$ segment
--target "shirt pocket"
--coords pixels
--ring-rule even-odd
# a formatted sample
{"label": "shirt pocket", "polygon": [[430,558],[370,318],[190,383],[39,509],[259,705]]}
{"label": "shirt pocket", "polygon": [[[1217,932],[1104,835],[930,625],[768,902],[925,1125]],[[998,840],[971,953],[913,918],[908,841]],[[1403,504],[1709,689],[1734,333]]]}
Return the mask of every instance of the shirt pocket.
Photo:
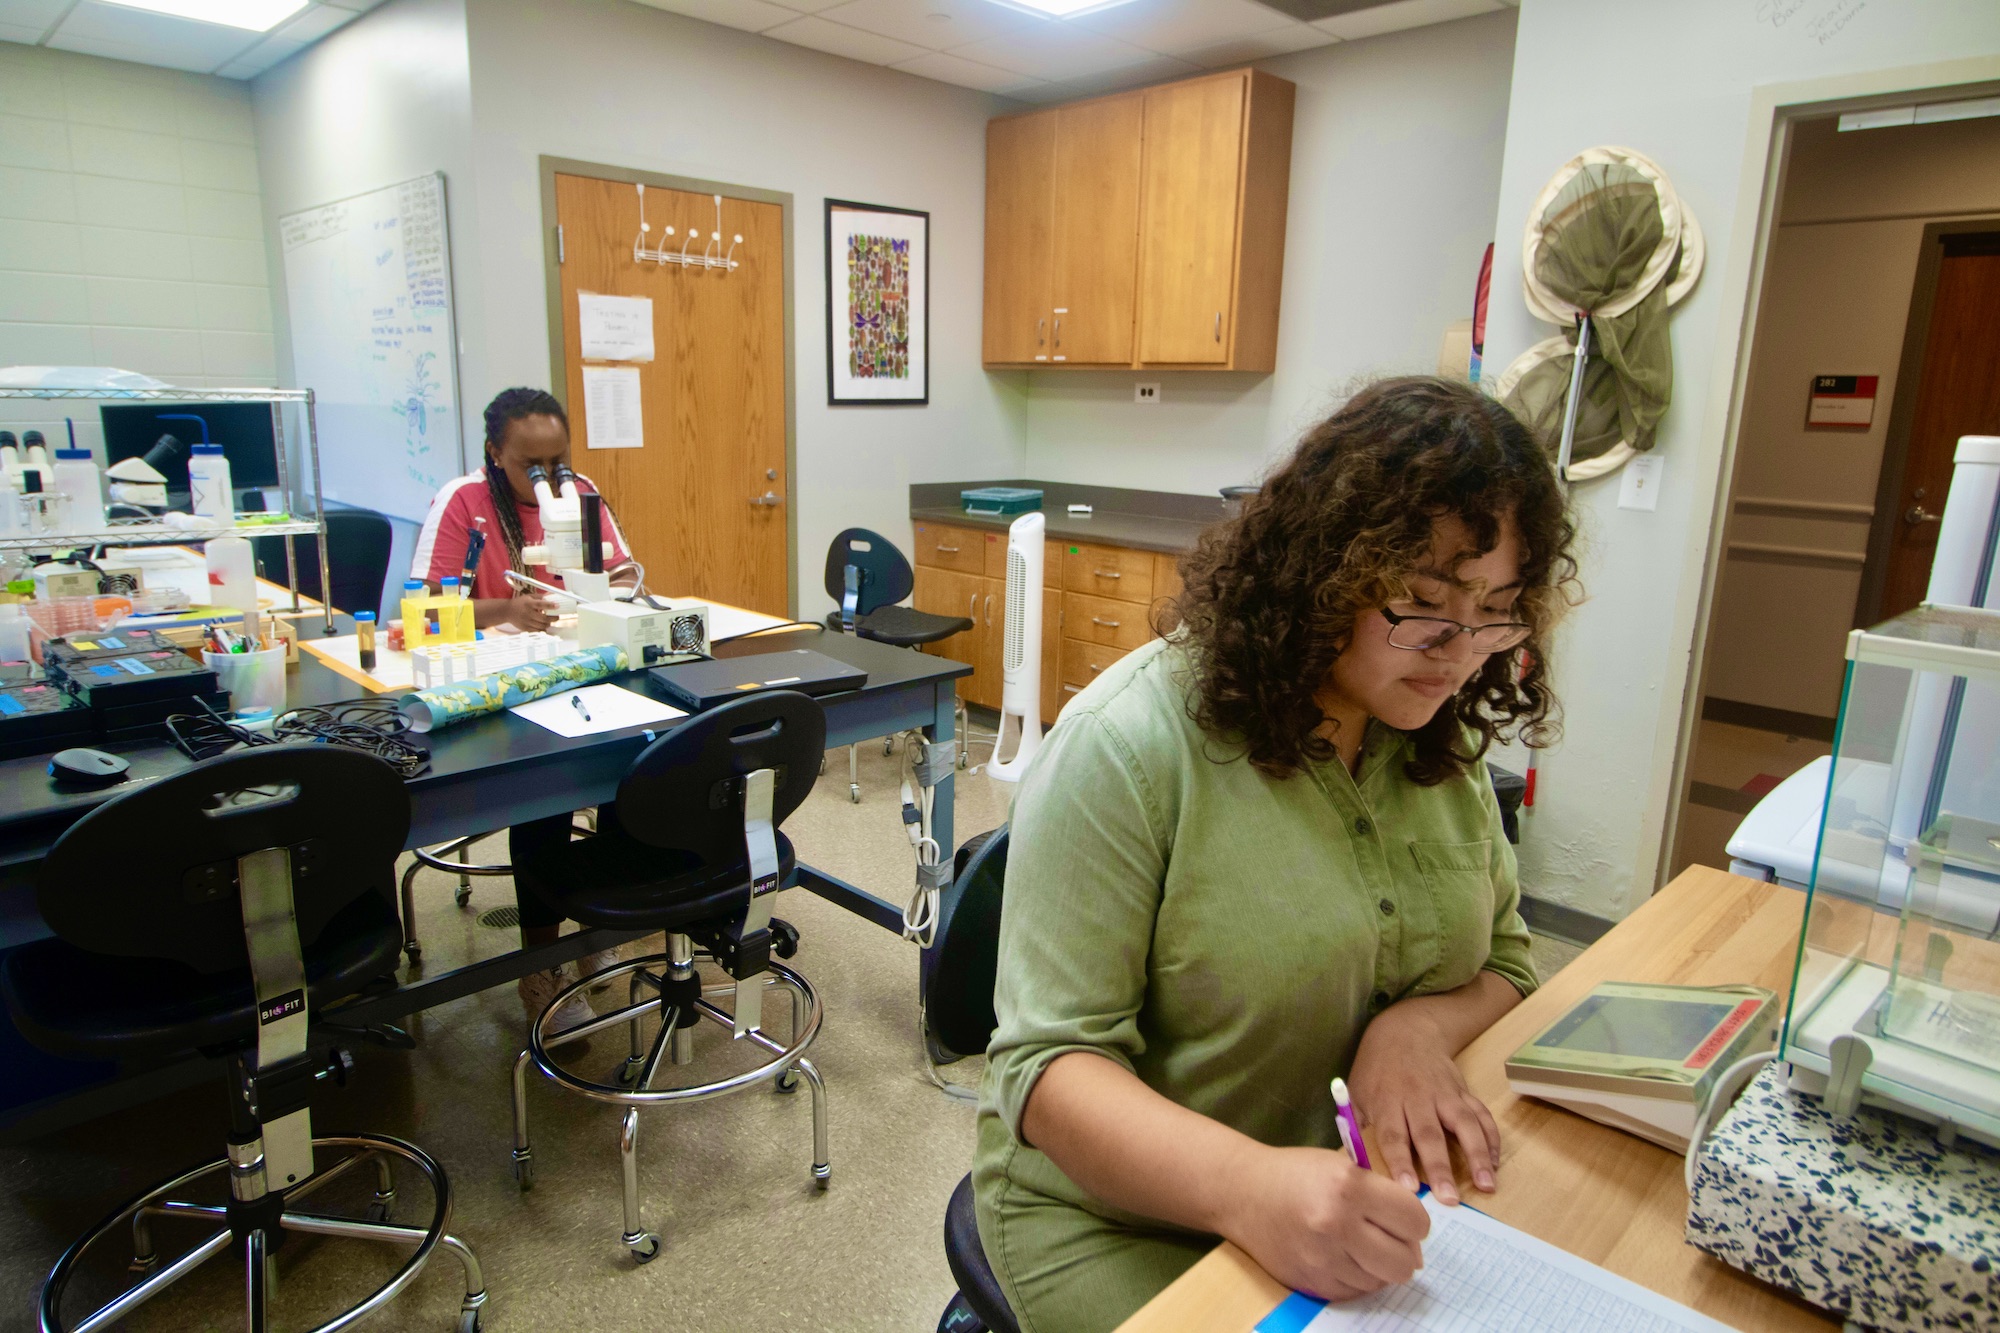
{"label": "shirt pocket", "polygon": [[1454,989],[1473,980],[1490,955],[1495,899],[1491,870],[1491,840],[1456,843],[1412,841],[1409,845],[1430,898],[1437,934],[1433,943],[1435,963],[1418,977],[1412,993],[1433,993]]}

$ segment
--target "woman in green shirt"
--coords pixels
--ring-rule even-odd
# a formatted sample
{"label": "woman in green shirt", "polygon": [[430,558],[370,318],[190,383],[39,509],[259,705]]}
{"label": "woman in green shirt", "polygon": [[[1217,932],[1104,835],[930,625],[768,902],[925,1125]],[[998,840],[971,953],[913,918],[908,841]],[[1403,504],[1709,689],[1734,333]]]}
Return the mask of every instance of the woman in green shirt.
{"label": "woman in green shirt", "polygon": [[[1543,637],[1575,589],[1571,523],[1546,454],[1509,411],[1462,384],[1407,378],[1372,385],[1315,428],[1237,517],[1211,530],[1186,561],[1176,632],[1125,657],[1069,704],[1023,783],[1013,810],[996,998],[999,1019],[983,1085],[974,1176],[981,1243],[1025,1331],[1110,1330],[1225,1236],[1288,1286],[1340,1300],[1410,1278],[1428,1219],[1415,1196],[1420,1177],[1454,1203],[1453,1142],[1478,1190],[1492,1190],[1501,1147],[1495,1122],[1460,1077],[1452,1056],[1535,987],[1514,867],[1482,755],[1503,731],[1543,744],[1554,732]],[[1389,1176],[1359,1172],[1339,1150],[1329,1080],[1345,1076]]]}

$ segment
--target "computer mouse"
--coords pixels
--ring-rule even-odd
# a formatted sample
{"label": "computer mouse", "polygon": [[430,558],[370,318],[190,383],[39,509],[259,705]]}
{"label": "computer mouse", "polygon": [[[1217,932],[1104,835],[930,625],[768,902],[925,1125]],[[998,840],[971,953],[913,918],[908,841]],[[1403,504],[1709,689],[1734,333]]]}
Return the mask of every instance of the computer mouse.
{"label": "computer mouse", "polygon": [[105,785],[125,780],[129,770],[128,762],[118,756],[90,748],[72,748],[55,753],[49,761],[48,772],[56,781],[95,786]]}

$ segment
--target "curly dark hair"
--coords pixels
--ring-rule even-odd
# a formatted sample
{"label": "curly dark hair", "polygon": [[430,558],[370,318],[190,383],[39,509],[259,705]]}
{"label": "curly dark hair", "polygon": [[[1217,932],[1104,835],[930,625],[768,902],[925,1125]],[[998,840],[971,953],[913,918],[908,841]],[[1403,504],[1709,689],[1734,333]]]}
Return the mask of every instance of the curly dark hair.
{"label": "curly dark hair", "polygon": [[1548,455],[1529,429],[1505,407],[1468,385],[1424,376],[1371,383],[1315,427],[1234,518],[1211,527],[1181,563],[1184,591],[1166,610],[1196,667],[1191,714],[1211,739],[1242,750],[1257,769],[1280,779],[1335,757],[1334,742],[1317,731],[1326,719],[1315,697],[1350,638],[1357,615],[1409,596],[1405,580],[1429,555],[1436,521],[1456,516],[1477,545],[1461,559],[1475,558],[1498,544],[1503,518],[1511,514],[1522,549],[1518,617],[1534,630],[1516,652],[1494,654],[1414,737],[1416,753],[1405,769],[1418,784],[1435,785],[1479,760],[1496,738],[1518,734],[1530,747],[1550,744],[1559,727],[1544,639],[1561,612],[1578,599],[1573,524]]}

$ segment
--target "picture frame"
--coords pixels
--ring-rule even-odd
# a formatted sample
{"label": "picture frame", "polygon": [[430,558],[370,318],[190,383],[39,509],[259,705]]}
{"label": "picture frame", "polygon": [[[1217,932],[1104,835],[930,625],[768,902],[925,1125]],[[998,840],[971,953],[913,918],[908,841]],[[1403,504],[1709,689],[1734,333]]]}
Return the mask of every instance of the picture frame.
{"label": "picture frame", "polygon": [[827,198],[825,202],[827,393],[829,406],[928,404],[929,212]]}

